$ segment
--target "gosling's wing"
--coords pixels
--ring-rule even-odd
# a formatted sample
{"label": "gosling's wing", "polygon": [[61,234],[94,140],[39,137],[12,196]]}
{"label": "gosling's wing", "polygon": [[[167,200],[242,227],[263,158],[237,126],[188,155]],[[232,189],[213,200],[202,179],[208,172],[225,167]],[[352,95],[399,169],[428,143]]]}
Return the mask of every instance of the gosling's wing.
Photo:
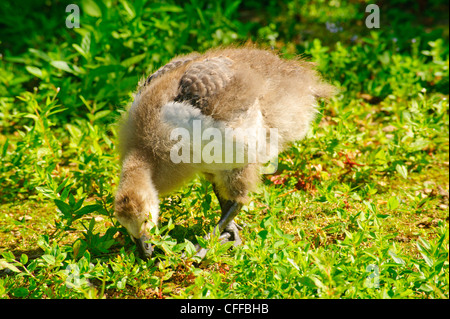
{"label": "gosling's wing", "polygon": [[148,76],[144,83],[144,86],[148,85],[151,81],[165,74],[170,71],[175,69],[187,63],[197,59],[200,55],[195,53],[186,56],[178,57],[180,58],[175,58],[168,63],[161,67],[152,74]]}
{"label": "gosling's wing", "polygon": [[211,105],[211,101],[215,96],[224,91],[233,78],[234,73],[231,68],[233,61],[225,56],[218,56],[199,61],[194,61],[182,76],[179,83],[178,94],[173,101],[178,102],[187,102],[193,106],[201,110],[205,114],[209,114],[208,109]]}

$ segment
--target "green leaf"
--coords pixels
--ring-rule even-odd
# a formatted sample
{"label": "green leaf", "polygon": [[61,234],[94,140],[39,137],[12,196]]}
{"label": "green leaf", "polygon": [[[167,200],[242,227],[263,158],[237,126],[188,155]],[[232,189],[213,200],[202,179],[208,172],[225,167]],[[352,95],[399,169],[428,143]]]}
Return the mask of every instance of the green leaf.
{"label": "green leaf", "polygon": [[102,206],[98,204],[94,204],[92,205],[88,205],[83,207],[75,212],[75,215],[80,216],[80,217],[86,215],[87,215],[95,211],[99,210]]}
{"label": "green leaf", "polygon": [[395,263],[404,265],[406,264],[404,260],[396,255],[393,251],[389,250],[388,252],[390,256],[391,256]]}
{"label": "green leaf", "polygon": [[409,146],[409,149],[414,152],[415,151],[419,151],[424,149],[428,147],[429,143],[428,139],[418,138],[412,142]]}
{"label": "green leaf", "polygon": [[433,259],[426,255],[425,253],[421,252],[420,252],[422,256],[426,263],[429,267],[433,267],[434,263]]}
{"label": "green leaf", "polygon": [[97,4],[92,0],[83,0],[82,3],[82,10],[88,14],[89,15],[95,17],[101,17],[102,13],[101,10]]}
{"label": "green leaf", "polygon": [[205,248],[207,248],[207,242],[203,237],[197,236],[196,237],[197,241],[200,246],[200,247]]}
{"label": "green leaf", "polygon": [[307,276],[306,276],[299,278],[299,279],[298,283],[304,286],[306,286],[312,288],[316,288],[316,285],[314,280]]}
{"label": "green leaf", "polygon": [[50,62],[51,60],[51,58],[44,52],[33,48],[29,48],[28,51],[33,54],[45,61]]}
{"label": "green leaf", "polygon": [[78,44],[72,44],[73,48],[78,52],[84,57],[86,58],[87,54]]}
{"label": "green leaf", "polygon": [[425,261],[429,267],[433,267],[434,263],[434,261],[431,257],[431,247],[429,243],[424,239],[420,237],[419,238],[416,245],[420,253]]}
{"label": "green leaf", "polygon": [[170,279],[174,273],[174,271],[168,271],[168,272],[164,274],[162,279],[165,281]]}
{"label": "green leaf", "polygon": [[289,258],[287,258],[288,262],[298,271],[300,271],[300,269],[298,265],[297,265],[293,259]]}
{"label": "green leaf", "polygon": [[2,147],[2,154],[1,152],[2,157],[5,157],[7,153],[9,142],[9,140],[8,137]]}
{"label": "green leaf", "polygon": [[91,233],[93,232],[96,222],[95,223],[95,218],[91,218],[88,229],[88,232]]}
{"label": "green leaf", "polygon": [[58,185],[58,186],[55,192],[57,193],[61,192],[61,191],[66,185],[69,179],[70,178],[67,178],[63,180],[64,181],[60,183],[62,184]]}
{"label": "green leaf", "polygon": [[131,19],[133,19],[136,15],[135,11],[134,13],[134,8],[130,6],[128,2],[126,0],[122,0],[121,2],[125,10],[128,14]]}
{"label": "green leaf", "polygon": [[94,115],[94,120],[96,120],[96,121],[112,113],[112,111],[108,110],[101,110],[103,111],[96,112]]}
{"label": "green leaf", "polygon": [[55,204],[63,215],[66,217],[69,217],[71,214],[71,207],[66,203],[58,199],[55,199],[54,202]]}
{"label": "green leaf", "polygon": [[178,13],[183,12],[183,8],[180,7],[175,5],[159,3],[155,3],[150,6],[150,8],[152,13],[161,12],[169,12]]}
{"label": "green leaf", "polygon": [[22,254],[20,258],[20,262],[24,265],[28,262],[28,256],[26,254]]}
{"label": "green leaf", "polygon": [[87,54],[89,53],[90,49],[91,41],[91,37],[90,33],[87,33],[83,38],[81,44],[81,49]]}
{"label": "green leaf", "polygon": [[259,235],[257,236],[264,240],[267,238],[268,232],[267,230],[263,230],[259,232],[258,233],[257,235]]}
{"label": "green leaf", "polygon": [[71,124],[66,124],[66,127],[70,134],[72,138],[74,138],[75,141],[79,141],[83,134],[79,127],[76,126]]}
{"label": "green leaf", "polygon": [[66,186],[60,195],[60,199],[63,201],[65,201],[67,198],[71,189],[71,187],[69,187],[74,184],[70,184],[70,185],[69,184],[67,188]]}
{"label": "green leaf", "polygon": [[31,74],[41,79],[43,78],[43,75],[42,70],[36,67],[32,66],[26,66],[26,70]]}
{"label": "green leaf", "polygon": [[18,287],[20,288],[16,288],[13,292],[14,297],[20,298],[24,298],[25,297],[29,294],[29,290],[27,288],[23,287]]}
{"label": "green leaf", "polygon": [[56,260],[54,256],[50,255],[46,254],[48,255],[44,255],[41,257],[47,264],[51,265],[55,264]]}
{"label": "green leaf", "polygon": [[121,62],[121,66],[126,67],[126,68],[132,65],[136,64],[141,61],[146,57],[146,53],[142,53],[144,54],[137,55],[126,59]]}
{"label": "green leaf", "polygon": [[73,73],[73,71],[70,67],[68,63],[65,61],[51,61],[50,64],[54,67],[61,70],[71,73]]}
{"label": "green leaf", "polygon": [[21,272],[18,268],[10,263],[9,263],[4,259],[0,259],[0,270],[7,269],[9,269],[14,272],[19,273]]}
{"label": "green leaf", "polygon": [[45,251],[48,251],[46,250],[50,249],[49,243],[49,239],[48,235],[42,235],[40,236],[39,237],[37,243],[39,247]]}
{"label": "green leaf", "polygon": [[[75,208],[74,207],[77,203],[73,195],[73,194],[70,193],[69,196],[69,204],[71,208]],[[80,207],[76,208],[77,209]],[[80,206],[81,208],[81,205]]]}
{"label": "green leaf", "polygon": [[196,250],[194,245],[193,244],[193,243],[186,239],[185,240],[185,245],[186,243],[185,250],[188,257],[192,256],[196,254]]}
{"label": "green leaf", "polygon": [[118,281],[117,284],[117,288],[120,289],[124,289],[126,285],[127,279],[127,277],[124,277],[124,278]]}
{"label": "green leaf", "polygon": [[237,9],[241,3],[242,1],[240,0],[239,0],[232,2],[233,3],[227,5],[225,11],[225,15],[226,17],[230,17]]}
{"label": "green leaf", "polygon": [[405,179],[407,179],[408,175],[408,172],[405,166],[403,165],[397,164],[396,167],[396,171]]}
{"label": "green leaf", "polygon": [[388,203],[388,207],[390,210],[394,210],[395,209],[399,206],[399,202],[397,198],[398,197],[393,196],[389,198]]}

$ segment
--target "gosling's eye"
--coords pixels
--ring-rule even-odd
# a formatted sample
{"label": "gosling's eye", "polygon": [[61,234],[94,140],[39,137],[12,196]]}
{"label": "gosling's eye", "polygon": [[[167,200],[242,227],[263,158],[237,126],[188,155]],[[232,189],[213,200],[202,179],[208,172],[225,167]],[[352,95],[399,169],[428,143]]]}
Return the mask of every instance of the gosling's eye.
{"label": "gosling's eye", "polygon": [[146,230],[148,227],[148,220],[145,220],[141,225],[141,229],[144,230]]}
{"label": "gosling's eye", "polygon": [[124,196],[117,202],[122,205],[127,205],[129,202],[129,197],[125,195],[126,196]]}

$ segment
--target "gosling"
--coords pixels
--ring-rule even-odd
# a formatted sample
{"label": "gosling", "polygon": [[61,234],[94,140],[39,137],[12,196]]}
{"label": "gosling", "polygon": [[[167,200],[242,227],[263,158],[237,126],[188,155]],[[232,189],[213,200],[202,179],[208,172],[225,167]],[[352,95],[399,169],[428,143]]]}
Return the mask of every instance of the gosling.
{"label": "gosling", "polygon": [[[256,190],[264,162],[286,149],[291,142],[302,139],[306,134],[317,112],[317,99],[331,97],[336,90],[333,86],[324,82],[311,64],[300,59],[284,60],[272,51],[248,47],[211,49],[203,54],[194,53],[174,58],[139,84],[135,98],[124,121],[120,136],[122,170],[115,200],[115,217],[127,230],[136,244],[142,259],[151,258],[153,249],[149,243],[149,230],[159,223],[159,196],[167,195],[197,175],[202,174],[211,182],[221,208],[220,220],[211,235],[217,234],[222,242],[233,241],[235,245],[240,245],[239,226],[233,221],[242,206],[249,201],[249,192]],[[203,259],[208,250],[198,247],[198,256]]]}

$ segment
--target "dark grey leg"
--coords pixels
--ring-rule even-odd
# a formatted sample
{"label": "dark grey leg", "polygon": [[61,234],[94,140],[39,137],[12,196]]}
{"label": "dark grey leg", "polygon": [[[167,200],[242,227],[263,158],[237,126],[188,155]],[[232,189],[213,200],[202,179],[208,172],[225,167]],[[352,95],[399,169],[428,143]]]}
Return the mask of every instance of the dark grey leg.
{"label": "dark grey leg", "polygon": [[221,234],[220,238],[222,239],[222,243],[224,243],[228,241],[232,241],[234,242],[233,246],[235,247],[241,245],[242,241],[239,235],[239,231],[243,229],[243,228],[233,221],[232,220]]}
{"label": "dark grey leg", "polygon": [[[239,236],[239,226],[232,220],[237,214],[242,206],[243,205],[232,201],[232,205],[227,206],[228,210],[224,213],[222,215],[217,226],[214,229],[212,233],[213,237],[218,231],[221,235],[219,238],[223,244],[224,243],[230,241],[234,241],[236,246],[242,242]],[[208,250],[197,245],[197,252],[196,256],[200,257],[202,259],[204,258]],[[209,240],[211,234],[209,234],[204,237]]]}
{"label": "dark grey leg", "polygon": [[234,219],[240,210],[242,206],[242,204],[230,200],[226,200],[221,197],[216,187],[213,182],[213,189],[219,202],[221,208],[222,214],[220,219],[218,223],[218,230],[222,236],[226,237],[222,242],[231,241],[235,241],[235,246],[239,246],[242,242],[239,236],[239,230],[242,230],[242,228],[234,222]]}
{"label": "dark grey leg", "polygon": [[[223,244],[224,243],[230,241],[235,241],[234,246],[239,246],[242,242],[239,236],[239,230],[243,228],[239,226],[233,220],[241,209],[242,204],[229,200],[225,200],[221,198],[213,184],[213,188],[216,195],[219,201],[221,208],[222,214],[217,226],[214,229],[212,233],[213,237],[218,231],[221,234],[219,238]],[[197,246],[198,251],[196,255],[203,259],[206,254],[208,249],[198,247]],[[205,238],[209,238],[212,234],[208,234]]]}

